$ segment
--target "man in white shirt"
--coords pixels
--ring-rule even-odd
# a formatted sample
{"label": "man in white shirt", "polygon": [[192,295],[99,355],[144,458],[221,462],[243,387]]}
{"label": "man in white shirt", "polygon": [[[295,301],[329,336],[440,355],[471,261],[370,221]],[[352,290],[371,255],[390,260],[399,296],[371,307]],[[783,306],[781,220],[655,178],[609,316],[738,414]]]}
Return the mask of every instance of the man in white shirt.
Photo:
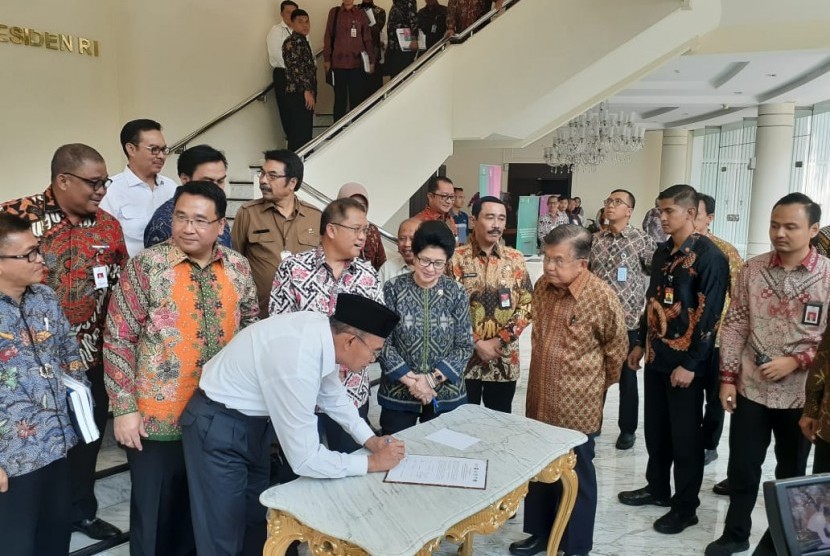
{"label": "man in white shirt", "polygon": [[[356,410],[338,376],[338,364],[357,371],[375,360],[387,337],[399,321],[398,315],[378,302],[355,294],[339,293],[332,317],[309,311],[278,314],[246,328],[204,366],[199,386],[181,417],[194,531],[200,556],[260,553],[266,537],[265,512],[257,500],[268,484],[270,466],[269,449],[275,434],[295,474],[317,478],[336,478],[392,469],[404,456],[404,443],[389,436],[377,437]],[[348,454],[329,450],[319,443],[315,406],[332,417],[360,444],[372,452]]]}
{"label": "man in white shirt", "polygon": [[414,217],[406,220],[401,223],[398,230],[397,241],[398,254],[391,254],[388,259],[381,267],[378,273],[381,286],[386,282],[398,276],[412,272],[414,263],[415,256],[412,250],[412,242],[414,235],[422,221]]}
{"label": "man in white shirt", "polygon": [[281,21],[273,26],[267,34],[266,43],[270,65],[273,69],[273,85],[278,113],[282,127],[287,137],[292,137],[288,130],[291,120],[286,103],[287,99],[286,92],[286,68],[282,48],[285,41],[292,33],[291,14],[298,8],[298,4],[292,0],[283,0],[280,4],[280,11]]}
{"label": "man in white shirt", "polygon": [[121,225],[128,253],[132,257],[144,248],[144,231],[155,211],[163,204],[172,198],[177,187],[176,182],[160,174],[170,150],[167,146],[159,123],[148,119],[138,119],[126,123],[120,132],[120,142],[128,161],[124,171],[112,177],[112,183],[99,207],[114,216]]}

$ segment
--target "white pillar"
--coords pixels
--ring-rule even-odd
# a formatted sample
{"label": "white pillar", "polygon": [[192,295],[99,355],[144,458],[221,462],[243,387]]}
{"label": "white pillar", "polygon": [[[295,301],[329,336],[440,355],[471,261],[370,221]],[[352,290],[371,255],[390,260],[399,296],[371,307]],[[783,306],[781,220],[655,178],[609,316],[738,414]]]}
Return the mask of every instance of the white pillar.
{"label": "white pillar", "polygon": [[688,183],[688,150],[689,132],[682,129],[665,129],[663,133],[660,176],[660,191],[661,191],[673,185]]}
{"label": "white pillar", "polygon": [[748,229],[747,256],[752,257],[770,251],[771,247],[769,236],[769,221],[773,204],[788,192],[793,141],[794,111],[795,107],[794,103],[759,105],[758,112],[755,153],[755,168],[753,174]]}

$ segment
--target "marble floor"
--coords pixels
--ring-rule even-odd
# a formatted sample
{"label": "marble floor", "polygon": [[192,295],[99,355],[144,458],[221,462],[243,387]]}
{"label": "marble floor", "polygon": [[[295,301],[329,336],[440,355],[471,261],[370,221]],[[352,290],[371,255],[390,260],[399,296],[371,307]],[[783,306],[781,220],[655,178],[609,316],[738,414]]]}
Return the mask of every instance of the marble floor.
{"label": "marble floor", "polygon": [[[618,503],[617,496],[618,491],[635,489],[645,485],[644,476],[647,458],[642,432],[638,429],[636,445],[628,451],[615,450],[614,443],[618,434],[617,423],[618,395],[616,385],[609,392],[604,413],[605,417],[602,433],[596,440],[596,460],[599,499],[592,555],[602,556],[635,555],[639,556],[662,555],[681,556],[701,554],[708,543],[720,536],[728,504],[728,498],[716,495],[711,490],[715,483],[725,478],[728,455],[727,442],[730,421],[727,416],[718,459],[706,467],[698,512],[700,523],[677,535],[663,535],[653,530],[653,521],[665,513],[666,509],[651,506],[632,508]],[[501,530],[489,536],[475,536],[474,553],[480,556],[507,555],[509,544],[526,536],[522,531],[523,508],[520,507],[516,517],[507,522]],[[518,386],[513,409],[518,414],[524,413],[530,350],[530,329],[522,335],[522,377]],[[123,502],[101,509],[100,516],[126,529],[128,525],[129,503]],[[750,554],[766,527],[767,521],[761,496],[753,513],[753,528],[750,551],[742,554]],[[763,472],[764,480],[773,478],[774,458],[771,447]],[[443,556],[455,555],[458,546],[445,542],[436,554]],[[126,556],[129,552],[126,545],[101,553],[108,556]],[[379,410],[373,402],[370,420],[377,426]],[[303,546],[301,554],[309,554]],[[640,390],[642,393],[642,376],[640,376]]]}

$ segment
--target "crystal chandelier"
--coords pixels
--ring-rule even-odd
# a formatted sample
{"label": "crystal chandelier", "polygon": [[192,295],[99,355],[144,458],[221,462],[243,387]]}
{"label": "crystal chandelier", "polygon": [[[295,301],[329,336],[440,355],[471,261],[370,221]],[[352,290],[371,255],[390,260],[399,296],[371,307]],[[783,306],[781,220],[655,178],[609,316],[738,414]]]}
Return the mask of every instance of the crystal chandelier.
{"label": "crystal chandelier", "polygon": [[623,162],[628,160],[631,154],[642,149],[645,129],[634,124],[634,113],[616,112],[609,111],[607,103],[603,101],[596,107],[576,117],[554,132],[551,146],[545,148],[545,161],[555,171],[571,172],[592,169],[605,162]]}

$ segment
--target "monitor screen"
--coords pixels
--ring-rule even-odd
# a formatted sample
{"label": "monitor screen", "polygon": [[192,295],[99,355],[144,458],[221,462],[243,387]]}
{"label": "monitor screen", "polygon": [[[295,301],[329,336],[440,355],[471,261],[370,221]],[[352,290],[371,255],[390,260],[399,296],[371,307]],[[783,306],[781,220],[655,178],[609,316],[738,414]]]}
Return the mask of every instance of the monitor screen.
{"label": "monitor screen", "polygon": [[798,554],[809,555],[826,554],[830,549],[830,483],[821,483],[797,485],[786,487],[786,493],[794,536],[791,540],[791,546],[795,545]]}

